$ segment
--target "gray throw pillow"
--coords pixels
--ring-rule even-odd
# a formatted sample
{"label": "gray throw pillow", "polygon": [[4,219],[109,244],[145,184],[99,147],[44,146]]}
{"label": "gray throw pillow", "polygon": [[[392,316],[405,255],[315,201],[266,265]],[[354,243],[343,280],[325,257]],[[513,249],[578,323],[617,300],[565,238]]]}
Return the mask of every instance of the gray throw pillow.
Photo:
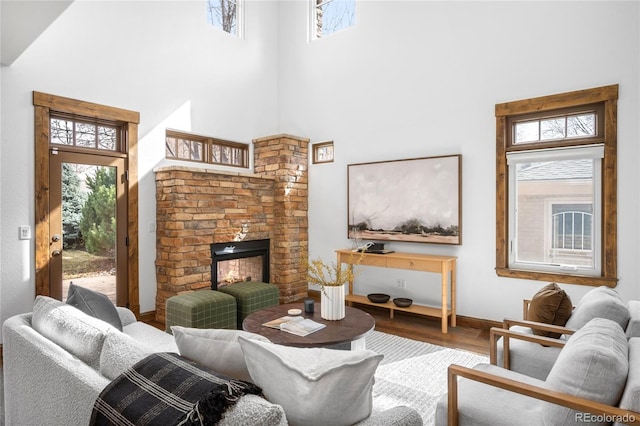
{"label": "gray throw pillow", "polygon": [[122,323],[115,306],[107,296],[101,293],[82,287],[75,285],[71,283],[69,289],[66,303],[77,308],[83,312],[89,315],[102,320],[110,324],[121,331],[123,330]]}
{"label": "gray throw pillow", "polygon": [[[629,370],[628,355],[628,343],[624,332],[620,326],[613,321],[602,318],[595,318],[573,334],[561,351],[545,382],[545,386],[551,390],[565,393],[609,405],[617,406],[622,394]],[[557,426],[576,424],[576,411],[562,406],[550,404],[543,412],[545,423]]]}
{"label": "gray throw pillow", "polygon": [[214,329],[202,329],[172,326],[171,329],[179,350],[180,355],[206,366],[217,372],[236,379],[251,381],[251,377],[248,371],[244,356],[238,341],[239,336],[249,339],[253,339],[268,342],[268,339],[260,335],[240,330]]}
{"label": "gray throw pillow", "polygon": [[375,370],[384,356],[369,350],[352,351],[317,348],[303,348],[289,347],[240,337],[239,341],[253,382],[261,387],[267,400],[284,408],[288,422],[292,425],[317,426],[333,425],[331,426],[352,425],[369,417],[372,410],[372,392]]}

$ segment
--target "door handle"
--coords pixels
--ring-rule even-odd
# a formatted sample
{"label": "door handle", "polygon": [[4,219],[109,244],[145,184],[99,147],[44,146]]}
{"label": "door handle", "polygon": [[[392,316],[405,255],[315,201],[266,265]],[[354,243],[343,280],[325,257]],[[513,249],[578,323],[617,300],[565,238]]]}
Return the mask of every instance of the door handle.
{"label": "door handle", "polygon": [[61,250],[55,250],[50,254],[54,257],[58,257],[57,256],[61,255]]}

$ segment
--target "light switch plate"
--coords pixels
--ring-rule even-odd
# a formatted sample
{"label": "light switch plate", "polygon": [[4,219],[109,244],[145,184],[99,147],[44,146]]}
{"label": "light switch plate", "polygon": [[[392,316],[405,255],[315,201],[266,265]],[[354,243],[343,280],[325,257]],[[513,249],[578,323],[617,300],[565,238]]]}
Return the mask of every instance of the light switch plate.
{"label": "light switch plate", "polygon": [[22,225],[24,226],[19,226],[19,239],[22,240],[27,240],[31,239],[31,230],[30,226],[26,225]]}

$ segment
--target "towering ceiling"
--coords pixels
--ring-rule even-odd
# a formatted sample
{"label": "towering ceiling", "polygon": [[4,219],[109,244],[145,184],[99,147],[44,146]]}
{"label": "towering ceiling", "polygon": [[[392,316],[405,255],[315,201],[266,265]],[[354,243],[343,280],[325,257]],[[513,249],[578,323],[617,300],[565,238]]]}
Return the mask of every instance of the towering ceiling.
{"label": "towering ceiling", "polygon": [[11,65],[62,13],[74,0],[45,0],[35,1],[13,0],[1,0],[0,5],[0,63],[5,66]]}

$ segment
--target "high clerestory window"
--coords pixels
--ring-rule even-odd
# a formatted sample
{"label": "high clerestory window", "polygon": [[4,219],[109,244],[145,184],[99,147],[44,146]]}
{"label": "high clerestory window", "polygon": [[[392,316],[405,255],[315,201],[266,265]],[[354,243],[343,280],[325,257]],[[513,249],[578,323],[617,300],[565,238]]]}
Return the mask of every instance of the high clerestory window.
{"label": "high clerestory window", "polygon": [[496,271],[499,276],[578,284],[615,286],[617,281],[617,266],[616,125],[618,85],[609,86],[500,104],[496,105],[497,135],[496,166]]}
{"label": "high clerestory window", "polygon": [[244,0],[207,0],[207,21],[213,26],[238,37],[243,39],[243,20]]}
{"label": "high clerestory window", "polygon": [[355,25],[356,4],[355,0],[309,0],[310,8],[310,25],[311,39],[318,39]]}
{"label": "high clerestory window", "polygon": [[122,149],[122,131],[120,127],[114,123],[89,119],[83,119],[65,115],[52,113],[50,121],[50,142],[55,150],[59,146],[78,151],[87,150],[112,151],[120,152]]}
{"label": "high clerestory window", "polygon": [[214,164],[247,168],[249,167],[249,148],[247,144],[229,141],[171,130],[166,130],[165,149],[165,158],[209,164]]}

